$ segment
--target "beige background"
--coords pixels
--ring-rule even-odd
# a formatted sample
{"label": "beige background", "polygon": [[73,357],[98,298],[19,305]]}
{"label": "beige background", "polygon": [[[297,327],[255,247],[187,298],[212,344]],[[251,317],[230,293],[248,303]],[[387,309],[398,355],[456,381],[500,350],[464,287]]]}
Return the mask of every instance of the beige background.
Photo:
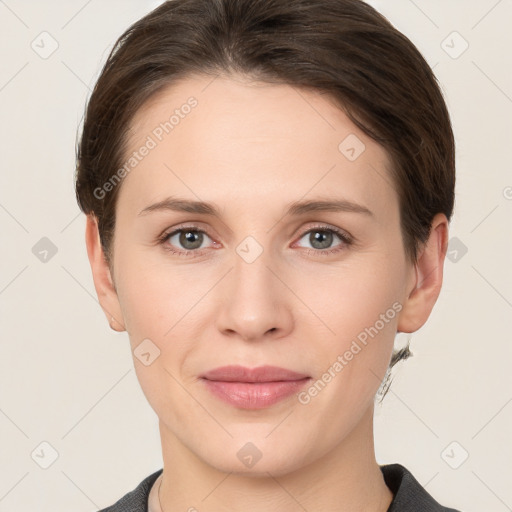
{"label": "beige background", "polygon": [[[75,137],[87,96],[115,39],[133,22],[161,2],[134,0],[0,1],[0,36],[2,63],[0,70],[0,217],[2,240],[0,275],[1,350],[0,363],[0,511],[90,512],[111,504],[162,465],[156,416],[143,396],[135,376],[127,335],[111,331],[97,302],[84,243],[84,219],[75,202],[73,183]],[[450,259],[446,259],[444,289],[428,323],[411,338],[413,357],[399,366],[391,389],[382,406],[377,406],[375,420],[377,455],[379,463],[399,462],[408,467],[423,486],[443,504],[469,512],[502,512],[512,510],[511,463],[512,391],[510,366],[512,351],[512,174],[510,152],[512,138],[511,0],[375,0],[371,2],[417,45],[437,74],[446,96],[456,134],[458,175],[456,212],[451,225]],[[40,261],[41,238],[48,237],[57,252]],[[57,44],[54,54],[40,56]]]}

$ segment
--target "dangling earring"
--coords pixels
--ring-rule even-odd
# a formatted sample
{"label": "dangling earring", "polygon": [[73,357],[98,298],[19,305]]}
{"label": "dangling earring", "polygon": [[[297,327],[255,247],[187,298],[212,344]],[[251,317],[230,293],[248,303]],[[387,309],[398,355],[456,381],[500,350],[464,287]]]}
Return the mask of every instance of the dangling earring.
{"label": "dangling earring", "polygon": [[[382,382],[375,397],[381,404],[392,383],[392,369],[397,363],[412,356],[413,354],[410,350],[410,344],[412,337],[412,333],[404,333],[400,331],[396,331],[395,340],[391,359]],[[397,344],[397,339],[399,340]]]}

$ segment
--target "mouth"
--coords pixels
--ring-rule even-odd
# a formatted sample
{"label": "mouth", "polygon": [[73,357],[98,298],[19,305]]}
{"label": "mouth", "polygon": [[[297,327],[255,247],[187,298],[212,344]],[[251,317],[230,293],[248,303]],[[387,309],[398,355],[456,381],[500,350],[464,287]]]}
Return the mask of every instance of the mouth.
{"label": "mouth", "polygon": [[236,407],[244,409],[263,409],[283,400],[298,392],[311,380],[310,376],[283,368],[272,366],[263,366],[251,369],[243,366],[224,366],[209,371],[200,376],[208,390],[217,398]]}

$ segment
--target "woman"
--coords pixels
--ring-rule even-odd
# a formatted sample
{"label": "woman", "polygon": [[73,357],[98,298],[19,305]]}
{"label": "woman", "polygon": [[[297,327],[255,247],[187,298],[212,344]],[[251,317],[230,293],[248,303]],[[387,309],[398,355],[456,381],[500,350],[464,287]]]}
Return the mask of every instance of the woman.
{"label": "woman", "polygon": [[390,368],[409,351],[392,352],[396,332],[416,332],[426,321],[439,295],[454,199],[454,140],[447,109],[433,73],[414,45],[371,7],[359,0],[174,0],[166,2],[129,28],[114,47],[89,101],[77,155],[76,193],[80,207],[87,215],[86,244],[98,298],[113,330],[128,331],[138,380],[159,421],[164,468],[145,478],[136,489],[104,511],[355,511],[446,511],[401,464],[377,465],[373,440],[373,401]]}

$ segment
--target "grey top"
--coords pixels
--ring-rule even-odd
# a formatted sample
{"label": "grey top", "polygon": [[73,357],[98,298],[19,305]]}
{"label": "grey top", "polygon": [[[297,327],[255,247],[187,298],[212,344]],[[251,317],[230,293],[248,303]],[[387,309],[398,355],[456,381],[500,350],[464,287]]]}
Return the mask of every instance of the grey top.
{"label": "grey top", "polygon": [[[454,509],[441,506],[419,483],[409,471],[402,465],[397,463],[380,466],[386,484],[395,496],[387,512],[461,512]],[[133,490],[128,493],[111,506],[101,510],[98,512],[148,512],[148,498],[151,487],[164,469],[160,469],[147,477]]]}

